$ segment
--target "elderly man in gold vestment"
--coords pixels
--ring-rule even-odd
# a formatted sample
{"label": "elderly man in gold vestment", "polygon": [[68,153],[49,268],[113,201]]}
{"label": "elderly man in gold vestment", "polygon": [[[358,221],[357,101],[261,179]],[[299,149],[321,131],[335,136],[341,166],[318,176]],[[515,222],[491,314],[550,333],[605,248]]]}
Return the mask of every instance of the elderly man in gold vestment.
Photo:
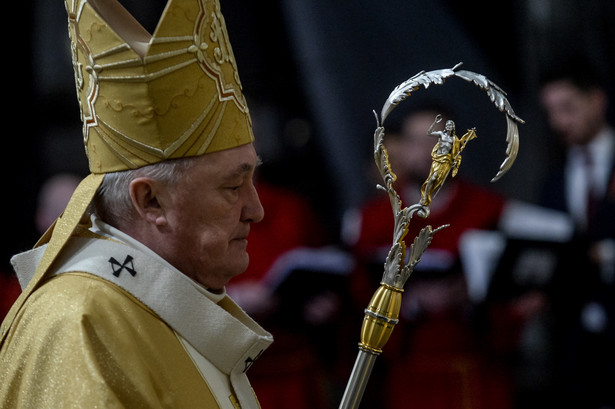
{"label": "elderly man in gold vestment", "polygon": [[11,259],[24,290],[1,325],[0,356],[0,407],[9,408],[259,408],[245,373],[272,341],[272,336],[253,321],[225,293],[228,280],[248,268],[247,241],[251,224],[262,220],[264,213],[252,180],[259,160],[254,148],[251,122],[218,0],[169,0],[154,34],[150,34],[115,0],[65,0],[72,55],[86,151],[91,172],[77,188],[65,210],[34,248]]}

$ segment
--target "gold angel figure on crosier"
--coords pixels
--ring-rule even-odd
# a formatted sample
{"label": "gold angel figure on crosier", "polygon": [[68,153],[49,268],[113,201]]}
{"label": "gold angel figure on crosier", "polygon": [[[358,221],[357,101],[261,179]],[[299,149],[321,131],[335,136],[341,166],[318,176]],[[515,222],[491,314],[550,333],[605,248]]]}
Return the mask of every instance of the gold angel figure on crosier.
{"label": "gold angel figure on crosier", "polygon": [[443,184],[449,174],[455,178],[462,160],[461,153],[469,141],[477,137],[475,129],[470,129],[460,138],[456,137],[455,123],[451,120],[446,121],[444,129],[440,131],[434,131],[435,125],[442,121],[442,117],[439,113],[430,127],[427,131],[427,135],[439,137],[431,153],[432,163],[429,175],[421,188],[421,196],[420,205],[427,206],[431,205],[432,198],[437,192]]}

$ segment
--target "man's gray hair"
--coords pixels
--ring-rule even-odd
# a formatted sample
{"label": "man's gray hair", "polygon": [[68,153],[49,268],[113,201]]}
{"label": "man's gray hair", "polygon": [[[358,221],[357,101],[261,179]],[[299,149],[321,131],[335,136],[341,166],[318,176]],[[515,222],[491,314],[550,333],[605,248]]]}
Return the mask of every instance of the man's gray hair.
{"label": "man's gray hair", "polygon": [[129,189],[130,183],[137,178],[142,177],[150,178],[168,185],[173,185],[179,181],[194,162],[197,157],[179,158],[178,159],[163,161],[135,169],[107,173],[104,177],[103,181],[97,191],[91,205],[90,211],[95,214],[98,218],[115,227],[119,227],[128,223],[135,215]]}

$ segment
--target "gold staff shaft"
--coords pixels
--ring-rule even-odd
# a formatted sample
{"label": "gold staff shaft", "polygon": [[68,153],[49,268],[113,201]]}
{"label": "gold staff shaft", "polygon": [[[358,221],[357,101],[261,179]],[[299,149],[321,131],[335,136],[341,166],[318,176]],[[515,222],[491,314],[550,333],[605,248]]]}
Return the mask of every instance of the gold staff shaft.
{"label": "gold staff shaft", "polygon": [[348,383],[340,405],[340,409],[351,409],[358,408],[375,362],[376,358],[382,351],[398,321],[403,290],[382,282],[380,286],[376,291],[366,309],[361,330],[361,340],[359,344],[359,351]]}

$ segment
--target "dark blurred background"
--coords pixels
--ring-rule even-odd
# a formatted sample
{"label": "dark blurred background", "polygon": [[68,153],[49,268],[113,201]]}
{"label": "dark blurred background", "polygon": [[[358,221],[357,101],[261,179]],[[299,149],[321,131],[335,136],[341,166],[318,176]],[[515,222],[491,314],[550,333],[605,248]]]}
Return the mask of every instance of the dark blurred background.
{"label": "dark blurred background", "polygon": [[[332,231],[337,229],[343,211],[359,203],[374,191],[374,183],[365,175],[372,165],[372,134],[376,125],[372,110],[379,111],[389,93],[400,83],[421,70],[447,69],[462,61],[465,69],[483,74],[506,90],[516,113],[527,122],[521,126],[521,150],[513,170],[491,188],[511,197],[532,201],[554,148],[536,100],[538,74],[542,69],[575,50],[583,50],[606,75],[615,66],[615,2],[608,0],[505,0],[496,2],[439,0],[340,1],[336,0],[280,0],[263,2],[221,1],[246,95],[252,103],[258,142],[270,177],[282,183],[289,183],[308,194]],[[6,224],[1,258],[5,264],[11,254],[31,247],[37,237],[33,219],[37,190],[49,175],[64,171],[87,174],[67,38],[67,21],[62,0],[14,2],[5,29],[5,106],[11,107],[6,118],[3,205]],[[455,78],[445,85],[414,93],[406,103],[443,94],[455,111],[458,128],[478,127],[479,139],[465,155],[463,172],[478,183],[487,185],[505,156],[505,118],[479,89]],[[121,1],[152,31],[166,1],[148,0],[145,11],[140,0]]]}

